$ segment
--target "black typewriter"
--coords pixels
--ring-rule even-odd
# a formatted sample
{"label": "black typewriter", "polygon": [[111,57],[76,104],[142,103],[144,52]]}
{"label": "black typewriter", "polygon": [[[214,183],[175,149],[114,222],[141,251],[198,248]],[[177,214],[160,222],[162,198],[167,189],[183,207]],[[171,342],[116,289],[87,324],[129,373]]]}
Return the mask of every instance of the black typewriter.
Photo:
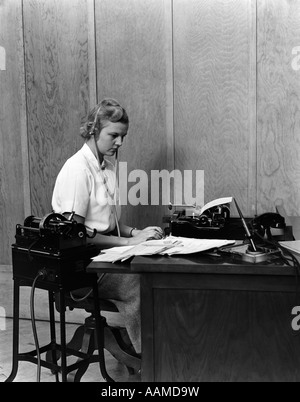
{"label": "black typewriter", "polygon": [[[172,215],[164,218],[164,223],[168,223],[169,227],[165,229],[166,233],[174,236],[178,236],[191,238],[210,239],[244,240],[248,239],[243,220],[248,227],[254,239],[259,242],[264,237],[270,240],[274,239],[278,241],[288,241],[294,239],[291,227],[286,225],[284,217],[277,213],[271,212],[264,213],[261,215],[253,217],[244,217],[242,221],[241,216],[237,217],[231,217],[229,206],[224,204],[206,210],[204,214],[198,215],[197,213],[187,214],[188,209],[183,209],[175,211]],[[270,232],[275,229],[281,229],[281,234],[275,234]]]}
{"label": "black typewriter", "polygon": [[72,276],[76,273],[84,273],[87,266],[91,261],[91,259],[99,253],[99,249],[94,245],[87,242],[87,232],[84,225],[57,213],[51,213],[41,218],[30,216],[26,218],[23,225],[17,223],[16,228],[15,242],[12,246],[12,250],[13,272],[14,278],[31,279],[35,278],[38,271],[42,269],[46,274],[46,281],[56,283],[61,283],[72,280]]}
{"label": "black typewriter", "polygon": [[[209,209],[200,215],[197,214],[187,215],[185,209],[175,211],[171,216],[164,220],[164,222],[169,223],[169,227],[166,231],[170,233],[174,236],[178,236],[191,238],[214,239],[243,240],[245,239],[245,230],[239,217],[230,217],[230,209],[228,205],[224,204]],[[252,220],[249,218],[244,218],[249,222]]]}

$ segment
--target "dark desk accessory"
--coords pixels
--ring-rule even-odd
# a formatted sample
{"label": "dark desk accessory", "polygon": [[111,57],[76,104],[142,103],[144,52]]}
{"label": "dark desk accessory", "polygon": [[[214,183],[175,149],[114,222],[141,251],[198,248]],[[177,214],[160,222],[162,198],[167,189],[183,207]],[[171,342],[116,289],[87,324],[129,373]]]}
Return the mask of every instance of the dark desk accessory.
{"label": "dark desk accessory", "polygon": [[92,257],[96,256],[99,252],[95,245],[87,243],[87,232],[85,226],[71,219],[67,219],[61,214],[51,213],[42,218],[31,216],[25,219],[24,225],[17,224],[16,229],[15,242],[12,246],[13,268],[13,274],[14,278],[26,279],[33,280],[42,267],[44,276],[43,283],[49,282],[51,284],[55,283],[59,285],[71,282],[74,273],[84,273],[86,267],[90,262]]}
{"label": "dark desk accessory", "polygon": [[[230,215],[230,208],[228,204],[221,204],[208,209],[200,216],[195,208],[195,212],[188,206],[181,205],[181,209],[177,209],[169,216],[164,217],[163,222],[170,225],[165,229],[166,235],[171,234],[174,236],[205,239],[216,239],[239,240],[245,240],[245,230],[241,221],[240,218],[232,217]],[[244,218],[249,222],[251,218]]]}
{"label": "dark desk accessory", "polygon": [[[287,228],[284,217],[277,213],[265,213],[254,218],[244,217],[242,212],[235,198],[232,198],[235,204],[239,217],[230,217],[230,209],[228,204],[217,205],[206,210],[203,214],[199,215],[196,208],[190,209],[194,206],[187,206],[183,209],[178,209],[169,217],[164,219],[164,223],[169,223],[169,228],[165,229],[166,234],[172,234],[172,236],[206,239],[222,239],[243,241],[233,246],[227,246],[220,249],[220,253],[225,256],[229,256],[233,259],[238,261],[254,263],[259,263],[266,262],[271,259],[276,258],[281,254],[280,248],[275,244],[277,240],[293,240],[292,231]],[[280,230],[280,236],[271,234],[272,232]],[[168,208],[172,211],[172,205]]]}
{"label": "dark desk accessory", "polygon": [[218,252],[221,256],[230,258],[231,262],[242,262],[256,264],[258,263],[271,262],[275,259],[279,258],[281,254],[280,250],[270,248],[261,246],[255,251],[252,251],[250,243],[246,243],[238,244],[228,247],[219,248]]}
{"label": "dark desk accessory", "polygon": [[254,263],[259,263],[271,261],[273,259],[281,256],[281,250],[273,240],[271,230],[271,228],[276,229],[286,229],[285,221],[283,217],[276,213],[266,213],[255,218],[247,224],[247,223],[236,200],[234,199],[235,204],[241,220],[246,236],[246,241],[242,244],[221,248],[219,252],[221,255],[230,257],[235,260],[245,262]]}
{"label": "dark desk accessory", "polygon": [[270,241],[272,241],[273,237],[272,233],[272,229],[281,229],[285,230],[286,228],[285,218],[277,213],[269,212],[258,216],[253,219],[250,223],[252,231],[261,238],[265,237]]}

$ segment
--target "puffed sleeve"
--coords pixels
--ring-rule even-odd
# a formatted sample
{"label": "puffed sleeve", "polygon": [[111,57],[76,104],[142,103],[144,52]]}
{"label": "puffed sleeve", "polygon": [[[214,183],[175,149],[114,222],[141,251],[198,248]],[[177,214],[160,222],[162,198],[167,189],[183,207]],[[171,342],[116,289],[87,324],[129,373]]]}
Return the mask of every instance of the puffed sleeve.
{"label": "puffed sleeve", "polygon": [[90,172],[83,166],[78,166],[75,168],[66,164],[62,169],[57,177],[52,198],[52,207],[54,212],[62,214],[66,212],[75,212],[75,214],[86,218],[86,216],[90,200],[90,196],[92,187],[92,180]]}

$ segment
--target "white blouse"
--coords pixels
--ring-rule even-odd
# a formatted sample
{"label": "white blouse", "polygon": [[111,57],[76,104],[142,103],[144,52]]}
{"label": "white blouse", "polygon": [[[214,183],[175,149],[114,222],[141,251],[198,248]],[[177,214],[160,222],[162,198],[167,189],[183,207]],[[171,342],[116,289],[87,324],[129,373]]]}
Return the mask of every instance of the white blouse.
{"label": "white blouse", "polygon": [[97,159],[87,144],[84,144],[80,150],[70,158],[66,162],[57,176],[52,198],[52,207],[54,212],[62,214],[75,212],[75,214],[85,218],[85,226],[91,230],[95,229],[100,233],[104,234],[110,232],[116,228],[116,211],[118,220],[120,219],[121,211],[118,201],[114,207],[115,200],[118,200],[119,192],[117,186],[114,165],[105,159],[105,169],[100,169]]}

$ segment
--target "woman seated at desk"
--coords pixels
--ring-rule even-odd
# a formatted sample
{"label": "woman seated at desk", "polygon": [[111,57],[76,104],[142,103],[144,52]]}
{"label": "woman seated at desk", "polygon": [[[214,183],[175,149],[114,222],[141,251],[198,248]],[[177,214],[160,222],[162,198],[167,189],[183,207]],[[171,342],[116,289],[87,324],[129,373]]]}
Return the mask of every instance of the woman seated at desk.
{"label": "woman seated at desk", "polygon": [[[85,139],[85,143],[77,153],[67,160],[57,177],[52,198],[52,205],[54,212],[62,214],[68,217],[74,212],[74,219],[79,223],[84,223],[88,231],[96,229],[97,233],[90,241],[101,249],[115,246],[134,245],[150,239],[159,239],[163,237],[163,229],[154,226],[147,227],[142,230],[128,226],[120,222],[120,207],[117,202],[118,194],[116,171],[117,165],[117,154],[128,131],[129,121],[126,111],[118,102],[112,99],[103,99],[89,114],[87,120],[81,128],[81,135]],[[141,354],[140,319],[140,280],[139,275],[105,274],[99,282],[99,292],[102,299],[108,299],[116,305],[124,321],[129,336],[137,354]],[[116,167],[103,157],[116,155]]]}

